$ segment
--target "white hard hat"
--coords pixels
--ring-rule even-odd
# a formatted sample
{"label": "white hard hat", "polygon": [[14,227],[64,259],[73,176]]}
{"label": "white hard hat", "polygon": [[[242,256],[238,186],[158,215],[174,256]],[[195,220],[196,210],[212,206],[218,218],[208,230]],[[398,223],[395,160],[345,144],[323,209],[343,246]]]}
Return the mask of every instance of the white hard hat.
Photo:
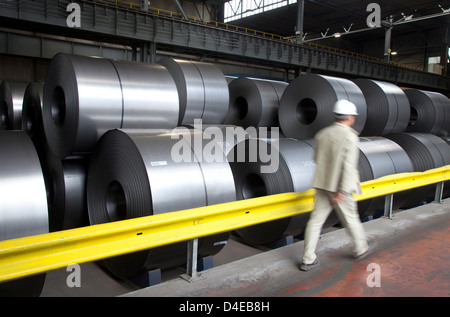
{"label": "white hard hat", "polygon": [[354,115],[354,116],[358,115],[357,109],[354,103],[344,99],[343,99],[336,101],[333,108],[333,112],[336,114],[341,115]]}

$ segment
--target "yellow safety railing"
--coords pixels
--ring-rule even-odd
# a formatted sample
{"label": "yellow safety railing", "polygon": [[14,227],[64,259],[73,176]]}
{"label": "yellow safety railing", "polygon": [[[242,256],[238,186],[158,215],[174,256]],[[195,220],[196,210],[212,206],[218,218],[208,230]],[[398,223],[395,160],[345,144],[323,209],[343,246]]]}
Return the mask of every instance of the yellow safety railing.
{"label": "yellow safety railing", "polygon": [[[310,212],[314,206],[314,189],[299,193],[286,193],[215,205],[168,213],[96,225],[68,230],[7,240],[0,242],[0,283],[65,267],[74,263],[79,264],[184,241],[188,241],[261,223]],[[437,183],[441,184],[450,179],[450,165],[424,172],[397,174],[362,183],[362,194],[355,197],[358,201],[391,194],[395,192]]]}

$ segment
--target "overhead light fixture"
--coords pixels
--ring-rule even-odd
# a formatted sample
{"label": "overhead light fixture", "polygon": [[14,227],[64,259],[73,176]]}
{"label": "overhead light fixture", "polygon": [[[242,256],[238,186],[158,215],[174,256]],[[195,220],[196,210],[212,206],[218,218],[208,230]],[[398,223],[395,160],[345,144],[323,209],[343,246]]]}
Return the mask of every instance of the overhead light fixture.
{"label": "overhead light fixture", "polygon": [[336,33],[335,32],[334,37],[337,38],[341,37],[341,34],[340,33]]}
{"label": "overhead light fixture", "polygon": [[397,55],[397,53],[398,52],[395,51],[391,52],[391,55]]}

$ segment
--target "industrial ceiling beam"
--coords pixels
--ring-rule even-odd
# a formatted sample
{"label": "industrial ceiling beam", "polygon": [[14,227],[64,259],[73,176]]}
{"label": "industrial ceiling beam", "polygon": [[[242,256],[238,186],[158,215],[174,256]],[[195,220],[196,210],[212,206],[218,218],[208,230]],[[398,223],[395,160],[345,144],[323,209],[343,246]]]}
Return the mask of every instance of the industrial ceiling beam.
{"label": "industrial ceiling beam", "polygon": [[180,11],[182,15],[185,20],[188,20],[188,18],[182,7],[182,6],[179,2],[178,0],[174,0],[174,1],[176,5]]}

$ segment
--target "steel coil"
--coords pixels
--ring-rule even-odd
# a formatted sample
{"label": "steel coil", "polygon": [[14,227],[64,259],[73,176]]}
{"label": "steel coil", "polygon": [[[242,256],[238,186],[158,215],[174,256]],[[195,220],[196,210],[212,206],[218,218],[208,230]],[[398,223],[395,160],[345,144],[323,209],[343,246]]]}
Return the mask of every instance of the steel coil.
{"label": "steel coil", "polygon": [[[233,172],[236,187],[237,199],[241,200],[288,192],[301,192],[311,188],[312,180],[315,169],[314,159],[314,147],[307,141],[289,138],[266,140],[251,138],[236,145],[235,150],[229,154],[230,165]],[[310,215],[299,215],[237,230],[236,234],[250,244],[259,245],[268,244],[288,235],[296,236],[303,232]],[[336,217],[327,222],[326,227],[333,225],[337,222]],[[270,167],[265,173],[263,167]],[[270,161],[267,153],[270,153]]]}
{"label": "steel coil", "polygon": [[411,120],[406,132],[412,132],[429,133],[441,136],[445,136],[449,135],[450,129],[450,100],[445,96],[439,93],[435,92],[413,89],[405,89],[404,91],[410,102],[411,108]]}
{"label": "steel coil", "polygon": [[225,123],[241,126],[245,128],[250,126],[257,127],[272,127],[279,126],[278,119],[278,111],[281,97],[288,84],[283,82],[279,82],[250,78],[242,77],[232,81],[229,85],[230,99],[230,104]]}
{"label": "steel coil", "polygon": [[49,229],[51,232],[70,229],[89,225],[86,201],[86,186],[89,157],[72,157],[61,159],[54,156],[50,151],[46,151],[45,155],[43,155],[42,166],[47,190],[49,221]]}
{"label": "steel coil", "polygon": [[85,57],[72,55],[57,54],[50,63],[44,85],[43,112],[43,120],[46,137],[49,146],[55,155],[60,158],[92,152],[98,139],[107,131],[111,129],[124,127],[141,128],[172,128],[176,126],[178,114],[178,97],[175,84],[169,73],[159,65],[124,62],[113,62],[106,59]]}
{"label": "steel coil", "polygon": [[164,58],[157,62],[168,69],[175,81],[178,91],[180,103],[180,115],[178,123],[180,125],[193,124],[195,119],[202,119],[205,124],[223,124],[228,111],[229,103],[229,94],[227,82],[224,75],[219,68],[213,64],[168,58]]}
{"label": "steel coil", "polygon": [[[32,142],[25,132],[19,131],[0,131],[0,190],[1,194],[0,205],[0,240],[5,240],[45,233],[49,232],[48,223],[48,214],[45,184],[38,156]],[[37,296],[41,293],[45,278],[45,273],[40,275],[0,284],[0,296]]]}
{"label": "steel coil", "polygon": [[404,132],[409,124],[410,116],[410,106],[409,101],[402,89],[391,83],[367,79],[357,79],[353,81],[362,91],[366,100],[367,106],[367,119],[364,128],[361,132],[361,136],[383,136],[391,133]]}
{"label": "steel coil", "polygon": [[22,130],[22,113],[23,101],[25,90],[27,86],[27,83],[20,82],[16,82],[3,80],[0,85],[0,101],[1,105],[0,110],[0,116],[1,120],[0,125],[0,130]]}
{"label": "steel coil", "polygon": [[112,61],[113,64],[119,76],[123,99],[123,115],[121,128],[126,129],[143,129],[147,128],[156,129],[173,128],[177,126],[179,114],[179,104],[178,95],[175,83],[166,68],[157,64],[140,63],[123,61]]}
{"label": "steel coil", "polygon": [[[235,191],[232,172],[222,151],[217,151],[212,160],[207,149],[214,141],[203,138],[203,132],[181,129],[167,133],[151,131],[111,130],[100,139],[92,157],[88,173],[87,192],[88,210],[90,223],[95,224],[164,213],[226,202],[235,201]],[[186,243],[178,243],[166,247],[162,247],[104,260],[107,267],[116,275],[122,278],[132,278],[149,269],[158,268],[162,269],[182,265],[186,260]],[[229,237],[229,233],[199,239],[199,256],[213,255],[221,250]],[[223,161],[217,160],[218,156],[222,157]]]}
{"label": "steel coil", "polygon": [[39,155],[45,152],[46,144],[45,134],[43,124],[43,90],[44,84],[37,82],[33,82],[28,84],[24,94],[22,116],[22,130],[28,133],[35,146],[37,150]]}
{"label": "steel coil", "polygon": [[57,157],[62,158],[78,153],[90,153],[101,135],[110,129],[121,126],[123,109],[120,82],[116,71],[109,60],[62,54],[57,54],[50,63],[45,80],[43,104],[43,122],[47,141],[52,151]]}
{"label": "steel coil", "polygon": [[[398,144],[391,140],[383,137],[361,137],[359,145],[360,153],[358,167],[360,174],[360,178],[362,182],[371,180],[388,175],[410,172],[414,171],[411,160],[405,151]],[[369,216],[373,216],[376,211],[384,208],[384,197],[365,200],[358,202],[358,210],[361,218]],[[396,196],[394,209],[398,208],[405,202]]]}
{"label": "steel coil", "polygon": [[332,110],[334,103],[340,99],[347,99],[355,104],[359,114],[356,118],[353,128],[360,133],[363,130],[367,116],[367,108],[365,98],[359,87],[351,81],[346,79],[314,74],[306,74],[298,77],[287,86],[281,99],[279,111],[279,121],[281,130],[285,136],[300,139],[304,139],[313,138],[318,131],[334,122],[334,116]]}
{"label": "steel coil", "polygon": [[[414,172],[420,172],[450,164],[450,146],[441,138],[432,134],[412,132],[410,133],[398,133],[385,136],[401,146],[410,158],[413,166]],[[401,207],[408,208],[420,204],[428,198],[434,196],[435,185],[431,185],[407,191],[407,192],[403,194],[408,196],[407,202]]]}

